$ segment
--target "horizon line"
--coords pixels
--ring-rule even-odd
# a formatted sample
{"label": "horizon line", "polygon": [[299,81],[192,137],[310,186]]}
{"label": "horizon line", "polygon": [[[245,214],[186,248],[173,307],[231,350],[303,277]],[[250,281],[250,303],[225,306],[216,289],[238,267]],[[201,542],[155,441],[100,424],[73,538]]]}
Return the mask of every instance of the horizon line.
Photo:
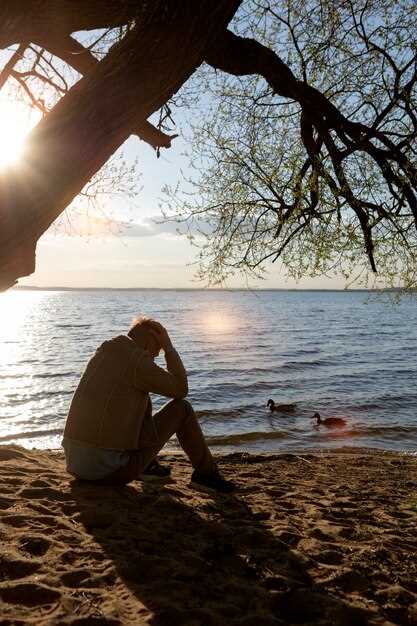
{"label": "horizon line", "polygon": [[393,291],[402,291],[402,288],[383,288],[379,289],[373,288],[308,288],[286,287],[82,287],[52,286],[44,287],[32,285],[17,285],[9,289],[17,291],[112,291],[274,291],[297,292],[370,292]]}

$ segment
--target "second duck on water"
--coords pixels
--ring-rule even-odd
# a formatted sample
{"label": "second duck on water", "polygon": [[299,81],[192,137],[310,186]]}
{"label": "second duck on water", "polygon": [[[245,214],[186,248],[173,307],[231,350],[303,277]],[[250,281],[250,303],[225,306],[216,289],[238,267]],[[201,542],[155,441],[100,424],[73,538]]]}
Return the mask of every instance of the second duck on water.
{"label": "second duck on water", "polygon": [[345,426],[346,424],[345,420],[341,418],[332,417],[324,419],[322,419],[320,415],[317,411],[313,416],[312,419],[316,419],[317,421],[317,425],[322,425],[328,427],[338,427]]}
{"label": "second duck on water", "polygon": [[280,404],[276,405],[275,402],[271,399],[269,399],[267,403],[267,407],[269,407],[271,412],[285,412],[292,413],[294,412],[296,408],[296,404],[294,403],[284,404]]}

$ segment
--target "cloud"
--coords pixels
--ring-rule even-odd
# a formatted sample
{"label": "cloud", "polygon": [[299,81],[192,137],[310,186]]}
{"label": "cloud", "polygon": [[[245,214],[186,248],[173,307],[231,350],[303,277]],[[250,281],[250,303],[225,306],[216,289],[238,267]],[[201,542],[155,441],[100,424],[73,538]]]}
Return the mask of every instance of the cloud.
{"label": "cloud", "polygon": [[174,238],[190,233],[198,238],[202,233],[210,234],[213,230],[213,226],[209,221],[202,219],[188,223],[175,221],[161,222],[161,216],[146,217],[139,223],[118,222],[119,228],[119,234],[124,237],[150,237],[160,235],[170,235]]}
{"label": "cloud", "polygon": [[57,219],[49,230],[47,236],[54,235],[85,238],[89,240],[94,238],[99,239],[115,237],[122,238],[150,238],[160,236],[165,239],[177,240],[184,239],[184,235],[189,233],[199,239],[203,232],[208,234],[213,231],[213,225],[206,220],[202,219],[190,222],[170,221],[163,222],[161,215],[143,217],[140,221],[126,221],[89,212],[68,211],[64,213]]}
{"label": "cloud", "polygon": [[176,236],[186,231],[185,225],[178,222],[159,222],[159,216],[157,219],[150,217],[145,218],[139,223],[118,222],[119,228],[119,233],[124,237],[150,237],[162,234],[166,234]]}
{"label": "cloud", "polygon": [[150,217],[145,217],[139,222],[128,222],[104,217],[90,213],[69,212],[62,215],[56,220],[51,229],[50,234],[86,237],[99,237],[114,236],[134,238],[151,237],[161,235],[166,235],[176,237],[181,233],[186,231],[185,225],[178,222],[160,222],[160,216]]}

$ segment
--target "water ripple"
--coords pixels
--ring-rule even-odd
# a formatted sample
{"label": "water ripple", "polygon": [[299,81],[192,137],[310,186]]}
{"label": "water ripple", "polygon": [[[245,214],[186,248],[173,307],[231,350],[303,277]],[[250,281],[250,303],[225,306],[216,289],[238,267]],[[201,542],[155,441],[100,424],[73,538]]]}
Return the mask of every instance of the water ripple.
{"label": "water ripple", "polygon": [[[156,317],[166,324],[189,372],[190,396],[211,444],[250,449],[256,447],[290,449],[304,447],[356,445],[377,446],[400,450],[416,449],[417,307],[414,299],[405,300],[394,306],[358,293],[298,292],[140,291],[124,292],[9,292],[2,302],[15,302],[17,315],[8,314],[0,327],[0,337],[2,365],[0,377],[0,414],[2,442],[19,438],[44,445],[56,441],[80,374],[100,342],[127,330],[134,316],[142,314]],[[349,426],[341,433],[315,430],[308,418],[318,409],[324,416],[345,416]],[[296,402],[297,408],[293,415],[270,414],[264,407],[269,396],[280,402]],[[167,399],[154,398],[155,408]]]}

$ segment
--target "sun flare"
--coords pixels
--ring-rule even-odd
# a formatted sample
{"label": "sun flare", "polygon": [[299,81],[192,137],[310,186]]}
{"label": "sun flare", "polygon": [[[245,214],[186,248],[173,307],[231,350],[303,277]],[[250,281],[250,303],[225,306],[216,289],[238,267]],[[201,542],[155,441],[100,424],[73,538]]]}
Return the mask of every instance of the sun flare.
{"label": "sun flare", "polygon": [[210,312],[204,316],[204,326],[206,330],[213,334],[220,333],[227,333],[232,331],[236,327],[236,323],[234,319],[229,315],[223,313],[217,312]]}
{"label": "sun flare", "polygon": [[18,102],[14,102],[10,100],[0,99],[0,169],[19,161],[23,151],[26,137],[29,132],[36,121],[34,114],[29,113],[27,107]]}

